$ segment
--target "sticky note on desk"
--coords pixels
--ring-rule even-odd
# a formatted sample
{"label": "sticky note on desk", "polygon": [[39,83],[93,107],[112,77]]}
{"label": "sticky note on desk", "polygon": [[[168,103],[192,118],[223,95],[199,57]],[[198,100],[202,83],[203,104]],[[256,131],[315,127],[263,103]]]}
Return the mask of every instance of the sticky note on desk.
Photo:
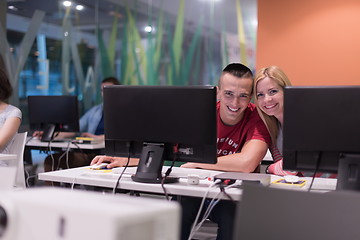
{"label": "sticky note on desk", "polygon": [[304,180],[300,179],[299,181],[295,182],[289,182],[285,181],[285,179],[283,178],[281,178],[277,180],[272,182],[272,184],[279,186],[290,187],[302,187],[306,184],[306,180]]}

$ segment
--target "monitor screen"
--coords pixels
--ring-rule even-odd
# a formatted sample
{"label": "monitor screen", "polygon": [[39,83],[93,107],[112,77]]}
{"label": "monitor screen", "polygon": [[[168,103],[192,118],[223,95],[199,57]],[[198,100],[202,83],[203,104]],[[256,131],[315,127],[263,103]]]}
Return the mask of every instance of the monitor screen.
{"label": "monitor screen", "polygon": [[29,117],[30,129],[36,131],[44,131],[41,140],[44,141],[51,141],[53,138],[54,132],[60,131],[65,132],[79,132],[79,122],[78,105],[78,101],[76,96],[28,96],[28,105]]}
{"label": "monitor screen", "polygon": [[161,182],[161,170],[164,160],[174,160],[188,162],[217,163],[216,120],[216,87],[208,86],[105,86],[104,92],[105,154],[105,155],[127,157],[129,152],[132,157],[141,158],[134,180],[144,182]]}
{"label": "monitor screen", "polygon": [[360,189],[360,105],[358,101],[360,94],[360,86],[321,86],[317,87],[286,87],[284,93],[284,112],[283,145],[284,169],[299,171],[338,173],[337,189]]}

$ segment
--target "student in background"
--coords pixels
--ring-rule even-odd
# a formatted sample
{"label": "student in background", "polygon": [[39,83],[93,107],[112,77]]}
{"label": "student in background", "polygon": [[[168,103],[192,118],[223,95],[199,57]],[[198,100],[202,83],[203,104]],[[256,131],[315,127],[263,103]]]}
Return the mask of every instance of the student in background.
{"label": "student in background", "polygon": [[[68,158],[66,162],[66,155],[63,151],[62,153],[58,153],[47,156],[44,163],[44,171],[46,172],[55,170],[59,168],[65,169],[89,165],[91,161],[97,154],[91,153],[73,152],[69,152]],[[102,103],[95,106],[90,109],[81,117],[80,122],[80,128],[81,136],[85,137],[98,138],[104,139],[104,130],[103,107]],[[113,77],[108,77],[103,80],[101,84],[101,94],[105,85],[119,85],[119,81]],[[56,138],[62,138],[75,137],[76,133],[69,133],[61,132]],[[39,135],[39,133],[35,133],[35,135]]]}
{"label": "student in background", "polygon": [[282,129],[283,123],[284,87],[292,85],[285,73],[277,66],[268,66],[270,67],[263,68],[258,71],[255,78],[254,88],[255,96],[255,101],[259,114],[267,127],[271,136],[272,144],[269,149],[275,162],[267,167],[266,172],[270,174],[274,174],[282,176],[287,175],[298,175],[298,172],[284,171],[283,168],[282,146],[283,140]]}
{"label": "student in background", "polygon": [[9,149],[13,142],[16,134],[19,128],[21,123],[22,115],[21,111],[16,107],[7,103],[7,101],[12,94],[13,89],[5,72],[0,68],[0,153],[4,154],[9,153]]}

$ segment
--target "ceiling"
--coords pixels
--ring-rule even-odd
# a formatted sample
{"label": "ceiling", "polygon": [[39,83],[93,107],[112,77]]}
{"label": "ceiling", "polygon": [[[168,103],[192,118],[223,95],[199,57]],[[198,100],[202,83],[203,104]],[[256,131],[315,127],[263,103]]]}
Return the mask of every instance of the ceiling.
{"label": "ceiling", "polygon": [[[110,28],[113,18],[114,11],[117,11],[120,19],[125,16],[125,7],[126,3],[131,9],[136,9],[136,21],[139,28],[148,24],[149,15],[156,16],[162,8],[165,12],[167,21],[175,23],[179,6],[179,0],[134,0],[130,1],[120,0],[75,0],[76,4],[80,4],[85,7],[83,11],[74,11],[72,22],[74,26],[85,31],[94,31],[96,23],[100,25],[103,29],[107,27]],[[200,18],[204,17],[204,27],[214,32],[219,34],[225,27],[227,32],[237,33],[236,0],[185,0],[184,13],[185,11],[185,28],[190,30],[195,28]],[[8,6],[15,6],[15,10],[8,9],[8,13],[30,18],[35,10],[41,10],[46,13],[45,22],[61,26],[63,17],[65,13],[62,1],[54,0],[7,0]],[[252,31],[256,29],[257,21],[257,0],[240,0],[245,27],[245,31]],[[213,14],[213,18],[209,17]]]}

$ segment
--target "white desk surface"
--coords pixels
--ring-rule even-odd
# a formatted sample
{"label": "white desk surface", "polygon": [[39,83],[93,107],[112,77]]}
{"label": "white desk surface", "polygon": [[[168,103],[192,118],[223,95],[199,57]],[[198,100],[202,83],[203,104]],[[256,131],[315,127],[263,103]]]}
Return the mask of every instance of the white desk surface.
{"label": "white desk surface", "polygon": [[0,160],[16,160],[17,156],[16,154],[0,154]]}
{"label": "white desk surface", "polygon": [[[100,149],[104,149],[105,147],[105,142],[90,144],[81,144],[77,143],[77,144],[70,143],[70,145],[67,143],[69,142],[51,142],[51,147],[54,148],[63,148],[65,149],[69,147],[69,148],[78,149],[78,148],[83,149],[95,150]],[[43,142],[38,139],[32,138],[31,140],[27,141],[26,146],[29,147],[49,147],[49,143],[47,142]]]}
{"label": "white desk surface", "polygon": [[[40,173],[38,177],[40,180],[60,182],[74,184],[112,188],[115,186],[119,174],[110,171],[92,170],[87,167],[76,168],[44,173]],[[178,195],[199,197],[203,197],[208,190],[213,180],[201,179],[199,185],[188,185],[186,176],[176,183],[165,184],[165,189],[169,195]],[[136,167],[130,167],[122,177],[117,188],[121,189],[138,191],[162,194],[164,193],[160,184],[141,183],[132,181],[131,176],[136,170]],[[336,186],[336,179],[315,178],[312,191],[328,191],[335,190]],[[213,176],[219,173],[218,171],[213,171],[197,169],[192,169],[178,168],[174,167],[174,171],[177,176],[182,172],[192,174],[198,173],[200,177]],[[225,191],[235,200],[240,200],[241,198],[242,190],[238,188],[230,188]],[[311,182],[311,178],[305,178],[307,181],[305,186],[301,187],[295,187],[287,186],[282,188],[304,191],[306,192]],[[219,188],[211,188],[207,196],[210,198],[215,197],[220,192]],[[271,182],[272,182],[280,178],[279,176],[271,175]],[[228,199],[223,194],[222,199]],[[273,184],[270,184],[271,187],[277,187]]]}

